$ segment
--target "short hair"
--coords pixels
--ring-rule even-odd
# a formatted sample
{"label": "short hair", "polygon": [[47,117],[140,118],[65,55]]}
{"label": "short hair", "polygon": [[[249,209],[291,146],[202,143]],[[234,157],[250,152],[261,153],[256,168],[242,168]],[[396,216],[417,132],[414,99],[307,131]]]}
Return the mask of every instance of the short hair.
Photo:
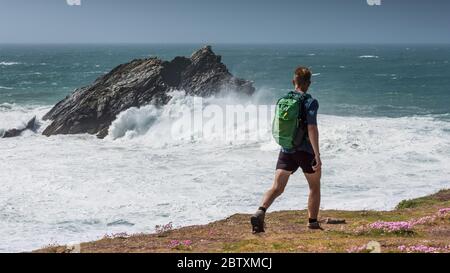
{"label": "short hair", "polygon": [[294,80],[297,85],[301,85],[307,83],[311,83],[311,79],[312,75],[311,71],[308,68],[304,67],[299,67],[295,70],[294,79]]}

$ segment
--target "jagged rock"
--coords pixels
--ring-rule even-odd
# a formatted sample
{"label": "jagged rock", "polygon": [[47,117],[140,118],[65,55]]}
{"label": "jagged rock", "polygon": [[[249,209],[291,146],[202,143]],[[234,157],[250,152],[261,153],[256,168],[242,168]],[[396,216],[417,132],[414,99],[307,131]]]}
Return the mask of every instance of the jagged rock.
{"label": "jagged rock", "polygon": [[131,107],[139,107],[151,103],[158,105],[165,104],[171,98],[166,94],[172,90],[185,90],[186,94],[206,97],[224,90],[252,95],[255,90],[251,82],[241,79],[235,78],[221,61],[221,56],[215,55],[210,46],[206,46],[194,53],[190,58],[182,57],[177,57],[170,61],[165,61],[155,58],[133,60],[129,63],[120,65],[107,74],[99,78],[89,86],[78,89],[57,104],[44,116],[44,120],[54,121],[44,130],[43,134],[49,136],[59,134],[77,134],[82,133],[97,134],[101,139],[107,135],[109,127],[119,113]]}
{"label": "jagged rock", "polygon": [[8,130],[3,134],[2,138],[9,138],[16,137],[20,136],[23,132],[27,130],[36,131],[37,127],[36,120],[36,116],[30,120],[24,128],[18,129],[12,129]]}

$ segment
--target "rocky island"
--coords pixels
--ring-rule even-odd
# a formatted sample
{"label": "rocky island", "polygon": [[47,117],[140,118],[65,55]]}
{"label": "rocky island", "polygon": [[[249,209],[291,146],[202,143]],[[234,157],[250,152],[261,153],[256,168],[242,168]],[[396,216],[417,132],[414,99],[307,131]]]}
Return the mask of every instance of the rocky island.
{"label": "rocky island", "polygon": [[137,59],[125,64],[120,65],[107,74],[99,78],[91,85],[78,89],[57,104],[42,119],[53,121],[42,133],[47,136],[62,134],[78,134],[85,133],[94,134],[101,138],[107,136],[109,127],[119,113],[133,107],[139,107],[151,103],[158,105],[164,105],[169,99],[168,93],[173,90],[184,90],[187,95],[192,95],[206,97],[222,92],[236,92],[249,95],[253,94],[255,89],[250,81],[234,77],[221,61],[221,56],[215,54],[208,45],[193,53],[190,58],[184,57],[176,57],[171,61],[164,61],[157,58]]}

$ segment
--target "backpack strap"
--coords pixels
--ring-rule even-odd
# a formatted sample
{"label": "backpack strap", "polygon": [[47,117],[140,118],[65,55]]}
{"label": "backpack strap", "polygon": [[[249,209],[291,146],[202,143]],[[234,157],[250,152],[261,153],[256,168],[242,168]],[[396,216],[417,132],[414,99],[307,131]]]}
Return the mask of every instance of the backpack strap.
{"label": "backpack strap", "polygon": [[306,119],[306,107],[305,102],[312,97],[310,94],[305,93],[301,94],[297,92],[292,91],[291,93],[290,91],[291,96],[296,97],[296,99],[298,99],[300,103],[300,105],[299,118],[298,116],[299,121],[304,119],[305,117]]}

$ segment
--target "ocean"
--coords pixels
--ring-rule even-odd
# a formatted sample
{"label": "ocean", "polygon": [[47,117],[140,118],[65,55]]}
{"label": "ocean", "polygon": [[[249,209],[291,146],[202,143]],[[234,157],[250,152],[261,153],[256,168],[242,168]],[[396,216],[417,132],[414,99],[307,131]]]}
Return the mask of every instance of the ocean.
{"label": "ocean", "polygon": [[[177,138],[169,137],[173,126],[178,120],[169,114],[174,110],[191,109],[196,98],[184,95],[182,90],[175,91],[169,104],[160,108],[150,105],[121,113],[110,128],[110,136],[102,140],[90,135],[55,136],[45,137],[40,134],[48,123],[41,118],[56,103],[75,89],[87,85],[119,64],[138,58],[154,56],[167,60],[179,55],[188,56],[203,45],[0,45],[0,136],[6,129],[19,128],[35,115],[41,125],[38,132],[25,131],[20,137],[0,140],[0,252],[28,251],[50,244],[64,244],[98,239],[107,234],[153,232],[156,225],[172,223],[176,226],[202,224],[221,219],[235,213],[252,213],[258,206],[263,194],[271,185],[279,149],[271,137],[269,115],[266,126],[256,128],[233,124],[242,132],[259,137],[235,141],[212,136],[194,134]],[[272,106],[281,95],[290,91],[293,70],[299,65],[309,66],[314,74],[311,94],[320,102],[319,119],[323,164],[322,209],[375,210],[390,210],[401,200],[425,195],[450,186],[450,45],[234,45],[212,45],[214,50],[235,76],[254,81],[257,91],[252,98],[226,95],[205,99],[206,105],[263,105]],[[275,204],[272,210],[302,209],[306,207],[308,191],[305,179],[298,173],[291,180],[285,193]]]}

